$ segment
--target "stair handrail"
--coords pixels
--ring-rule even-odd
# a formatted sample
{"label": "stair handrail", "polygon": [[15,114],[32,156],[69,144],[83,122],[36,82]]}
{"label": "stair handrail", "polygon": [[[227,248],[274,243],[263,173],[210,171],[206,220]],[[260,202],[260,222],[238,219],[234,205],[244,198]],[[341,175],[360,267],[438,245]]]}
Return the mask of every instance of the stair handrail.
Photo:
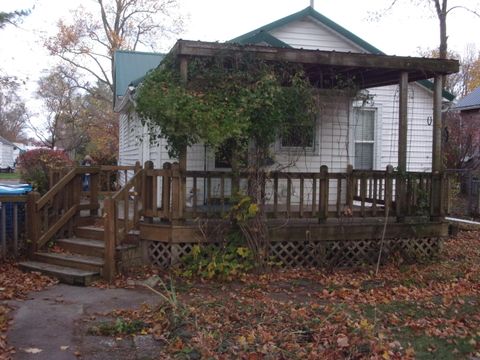
{"label": "stair handrail", "polygon": [[[32,246],[31,252],[35,252],[49,241],[77,215],[82,208],[80,204],[80,195],[82,185],[80,175],[88,172],[94,178],[99,172],[99,167],[93,167],[85,168],[77,167],[72,169],[67,173],[51,188],[42,196],[36,192],[28,193],[27,210],[30,224],[28,233]],[[42,215],[47,205],[55,201],[55,197],[63,192],[64,196],[64,202],[61,209],[57,209],[60,216],[56,219],[54,223],[48,223],[42,234],[41,225]],[[98,202],[97,196],[92,196],[91,201]],[[92,203],[88,208],[93,209]],[[93,205],[98,207],[98,203]]]}
{"label": "stair handrail", "polygon": [[[112,196],[105,198],[104,203],[104,237],[105,247],[103,276],[108,281],[112,281],[116,272],[116,263],[115,259],[117,246],[120,245],[119,239],[125,239],[128,237],[130,230],[137,228],[143,209],[139,209],[139,201],[142,197],[142,182],[144,171],[138,162],[134,174],[126,184]],[[122,229],[119,223],[117,206],[120,200],[124,200],[124,224]],[[131,196],[133,196],[134,205],[133,212],[133,220],[130,226],[129,215],[129,201]],[[130,192],[134,189],[133,193]]]}

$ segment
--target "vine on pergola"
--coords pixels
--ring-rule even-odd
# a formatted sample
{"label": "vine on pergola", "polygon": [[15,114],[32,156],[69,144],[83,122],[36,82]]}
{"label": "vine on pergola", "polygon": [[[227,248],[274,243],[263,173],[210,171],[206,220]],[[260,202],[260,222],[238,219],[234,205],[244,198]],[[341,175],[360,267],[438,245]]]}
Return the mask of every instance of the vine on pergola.
{"label": "vine on pergola", "polygon": [[144,124],[148,124],[152,141],[163,136],[167,141],[167,149],[171,157],[178,157],[184,148],[201,142],[216,150],[227,142],[234,154],[243,152],[253,143],[261,157],[267,156],[269,147],[277,138],[290,133],[294,128],[297,136],[310,137],[314,128],[316,108],[314,89],[300,65],[287,63],[268,63],[252,55],[226,51],[212,58],[197,58],[189,59],[188,68],[188,82],[182,84],[178,61],[168,56],[161,66],[148,74],[139,88],[136,98],[136,109]]}

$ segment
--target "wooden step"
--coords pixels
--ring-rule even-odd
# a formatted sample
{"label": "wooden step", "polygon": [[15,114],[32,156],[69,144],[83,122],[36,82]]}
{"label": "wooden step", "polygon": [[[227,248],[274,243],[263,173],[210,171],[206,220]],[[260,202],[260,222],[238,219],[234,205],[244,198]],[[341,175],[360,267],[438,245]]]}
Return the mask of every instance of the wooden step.
{"label": "wooden step", "polygon": [[76,221],[77,226],[91,226],[93,225],[101,219],[101,218],[97,216],[93,216],[87,215],[89,216],[79,216]]}
{"label": "wooden step", "polygon": [[68,238],[66,239],[60,239],[56,240],[56,244],[61,248],[71,253],[76,253],[82,255],[97,257],[103,258],[104,254],[104,241],[100,240],[96,240],[80,238]]}
{"label": "wooden step", "polygon": [[33,255],[33,260],[39,262],[44,262],[50,264],[74,268],[88,271],[92,271],[97,272],[101,274],[103,267],[104,262],[102,258],[75,254],[57,253],[46,253],[38,252]]}
{"label": "wooden step", "polygon": [[103,240],[104,238],[104,229],[100,227],[92,226],[81,226],[76,228],[74,232],[75,232],[76,237],[90,239],[99,240]]}
{"label": "wooden step", "polygon": [[21,269],[27,271],[34,271],[58,278],[60,282],[75,285],[87,286],[92,282],[100,278],[100,273],[93,271],[88,271],[62,266],[55,265],[42,262],[30,261],[25,261],[18,264]]}

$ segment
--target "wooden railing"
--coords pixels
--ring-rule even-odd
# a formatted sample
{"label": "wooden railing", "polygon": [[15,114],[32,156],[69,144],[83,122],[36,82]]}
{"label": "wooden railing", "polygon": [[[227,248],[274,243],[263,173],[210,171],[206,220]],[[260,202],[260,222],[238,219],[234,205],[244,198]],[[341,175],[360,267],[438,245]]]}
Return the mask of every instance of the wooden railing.
{"label": "wooden railing", "polygon": [[138,225],[143,212],[142,203],[143,171],[138,163],[134,174],[124,186],[112,196],[104,199],[104,238],[105,242],[104,271],[104,276],[107,280],[111,281],[115,275],[116,269],[115,255],[117,247],[127,241],[132,230],[138,229]]}
{"label": "wooden railing", "polygon": [[9,256],[13,255],[15,258],[18,257],[20,249],[20,240],[25,239],[26,229],[25,208],[27,197],[26,195],[16,195],[12,196],[4,195],[0,195],[0,235],[1,257],[4,261]]}
{"label": "wooden railing", "polygon": [[[98,194],[104,196],[112,195],[122,188],[122,184],[126,184],[131,176],[141,168],[140,164],[138,163],[134,166],[127,166],[105,165],[94,166],[98,171],[99,174],[97,184],[98,190]],[[67,168],[51,170],[49,173],[49,188],[51,188],[71,170],[75,167],[67,167]],[[90,168],[89,166],[84,168]]]}
{"label": "wooden railing", "polygon": [[[28,237],[32,245],[32,251],[35,252],[46,244],[57,235],[68,237],[72,236],[76,222],[81,210],[89,210],[91,215],[97,215],[99,210],[98,193],[98,184],[100,171],[98,167],[79,167],[73,168],[54,185],[47,193],[42,196],[35,192],[28,194],[27,209],[29,222],[28,233]],[[88,201],[81,203],[82,183],[82,176],[89,173],[90,181]]]}
{"label": "wooden railing", "polygon": [[[396,216],[399,221],[403,221],[405,217],[424,216],[443,215],[447,197],[442,193],[434,195],[441,197],[442,209],[432,209],[432,180],[445,184],[445,176],[419,172],[398,173],[390,166],[384,171],[357,171],[349,167],[345,173],[329,173],[327,166],[322,166],[319,172],[266,172],[261,183],[262,207],[269,218],[316,218],[322,223],[329,218],[358,217],[364,218],[371,217]],[[229,208],[237,188],[248,194],[248,173],[233,174],[227,171],[181,171],[178,164],[166,163],[162,169],[155,169],[150,165],[146,164],[144,179],[144,190],[143,194],[144,214],[146,218],[158,217],[171,222],[183,221],[184,219],[202,217],[219,217],[225,215]]]}

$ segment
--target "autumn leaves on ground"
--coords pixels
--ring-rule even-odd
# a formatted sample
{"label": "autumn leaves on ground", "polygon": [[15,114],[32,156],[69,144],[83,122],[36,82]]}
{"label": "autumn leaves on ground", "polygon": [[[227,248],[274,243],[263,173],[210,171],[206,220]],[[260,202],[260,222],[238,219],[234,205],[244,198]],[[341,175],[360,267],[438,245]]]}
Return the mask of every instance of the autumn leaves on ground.
{"label": "autumn leaves on ground", "polygon": [[[91,327],[92,334],[117,337],[139,334],[151,334],[157,339],[159,358],[198,359],[202,358],[287,359],[323,359],[364,358],[395,359],[403,358],[448,359],[472,359],[480,357],[480,232],[463,232],[453,239],[447,240],[441,257],[434,262],[418,265],[394,264],[381,268],[378,277],[371,268],[328,271],[319,269],[277,270],[265,275],[248,275],[231,282],[170,279],[166,277],[151,290],[158,292],[163,305],[158,308],[143,306],[137,311],[112,310],[112,326]],[[19,282],[6,282],[2,278],[2,298],[24,294],[17,288]],[[40,287],[45,284],[44,278],[32,275],[31,281],[40,281]],[[3,330],[7,323],[4,317],[2,323]]]}
{"label": "autumn leaves on ground", "polygon": [[317,359],[368,358],[390,359],[409,358],[447,359],[474,358],[480,356],[480,232],[464,232],[446,242],[443,254],[435,262],[419,265],[394,264],[381,268],[378,276],[369,268],[330,271],[320,270],[283,270],[260,276],[248,275],[237,281],[226,283],[215,281],[198,281],[190,282],[175,280],[170,284],[168,279],[156,287],[165,301],[161,308],[153,309],[144,306],[140,312],[115,312],[114,317],[133,323],[140,321],[147,323],[144,332],[153,333],[161,345],[161,353],[167,358]]}

